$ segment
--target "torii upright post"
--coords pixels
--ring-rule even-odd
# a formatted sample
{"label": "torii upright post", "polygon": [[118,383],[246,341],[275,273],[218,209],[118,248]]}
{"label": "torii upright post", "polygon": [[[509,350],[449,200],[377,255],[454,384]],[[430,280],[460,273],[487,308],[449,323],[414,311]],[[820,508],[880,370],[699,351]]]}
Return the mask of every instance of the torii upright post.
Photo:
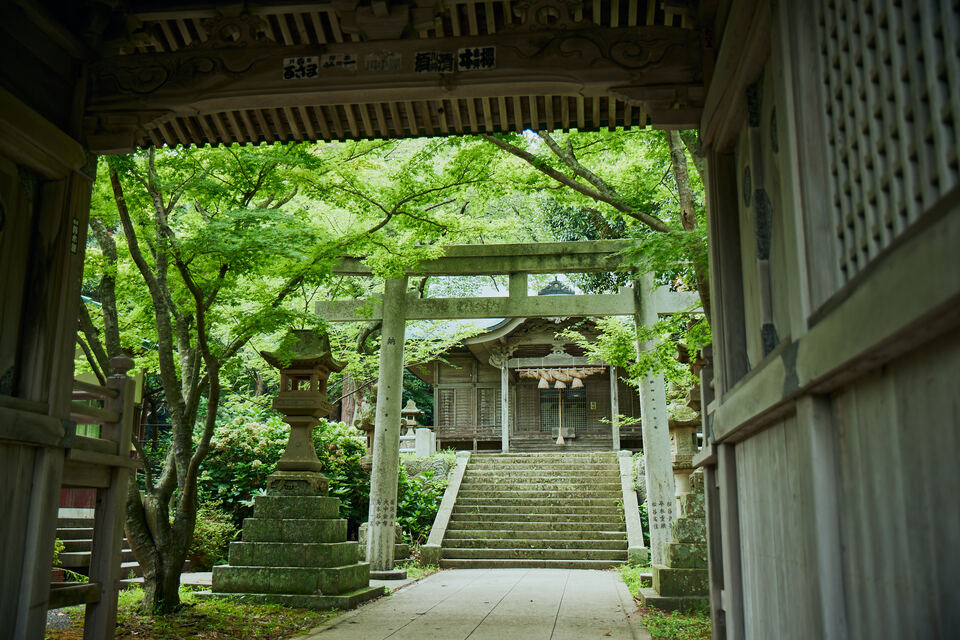
{"label": "torii upright post", "polygon": [[395,531],[401,422],[404,344],[405,340],[407,277],[386,280],[382,305],[383,315],[379,361],[379,368],[368,522],[367,558],[370,564],[372,578],[381,579],[405,577],[405,572],[394,571]]}
{"label": "torii upright post", "polygon": [[[641,418],[648,511],[648,523],[650,534],[651,562],[655,565],[664,565],[665,544],[670,541],[671,524],[674,518],[675,492],[664,380],[662,374],[644,376],[639,382],[639,393],[641,405]],[[650,326],[657,322],[658,314],[655,301],[653,277],[652,273],[646,273],[635,282],[636,320],[638,326]],[[638,352],[652,349],[655,345],[648,343],[637,343]]]}

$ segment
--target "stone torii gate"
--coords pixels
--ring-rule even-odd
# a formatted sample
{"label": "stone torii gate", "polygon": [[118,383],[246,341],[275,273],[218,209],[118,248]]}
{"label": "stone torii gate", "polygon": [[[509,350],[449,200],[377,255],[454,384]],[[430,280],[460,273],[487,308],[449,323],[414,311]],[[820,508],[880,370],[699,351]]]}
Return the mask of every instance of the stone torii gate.
{"label": "stone torii gate", "polygon": [[[608,272],[624,268],[619,253],[634,245],[629,239],[604,241],[448,246],[441,257],[422,263],[419,269],[399,278],[387,279],[381,304],[368,300],[317,302],[315,312],[329,322],[382,320],[382,329],[370,494],[367,556],[373,577],[386,577],[393,571],[397,484],[406,320],[554,317],[565,316],[633,316],[638,325],[653,325],[659,315],[681,312],[698,304],[697,295],[654,288],[652,273],[637,274],[632,287],[623,287],[619,293],[558,296],[527,296],[527,274]],[[661,375],[650,375],[639,381],[652,563],[663,564],[664,544],[669,541],[670,523],[675,513],[674,487],[664,381]],[[462,276],[509,275],[509,295],[505,297],[416,298],[408,290],[408,276]],[[333,271],[340,275],[370,276],[373,272],[358,258],[346,258]],[[502,402],[502,451],[509,451],[509,431],[506,401]],[[502,384],[507,385],[506,359],[501,365]],[[654,344],[637,344],[638,351],[652,349]],[[617,424],[614,420],[614,443],[618,442]]]}

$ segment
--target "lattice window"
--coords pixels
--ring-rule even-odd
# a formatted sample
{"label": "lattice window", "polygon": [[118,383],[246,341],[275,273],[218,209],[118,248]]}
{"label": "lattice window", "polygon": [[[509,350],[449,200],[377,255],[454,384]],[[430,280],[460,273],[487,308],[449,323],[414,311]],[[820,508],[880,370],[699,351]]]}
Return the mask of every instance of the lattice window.
{"label": "lattice window", "polygon": [[555,428],[559,427],[560,413],[560,390],[545,390],[540,392],[540,430],[546,432],[550,432]]}
{"label": "lattice window", "polygon": [[820,51],[823,63],[825,90],[824,94],[835,219],[841,278],[848,281],[958,182],[958,121],[960,117],[960,5],[955,2],[909,2],[820,0]]}
{"label": "lattice window", "polygon": [[585,389],[566,389],[564,390],[544,390],[540,392],[540,430],[544,432],[550,432],[562,424],[566,428],[583,431],[587,425],[586,414],[587,401]]}
{"label": "lattice window", "polygon": [[477,390],[478,424],[481,426],[500,426],[502,423],[501,417],[502,417],[500,397],[500,389],[492,388],[481,388]]}
{"label": "lattice window", "polygon": [[440,389],[438,392],[436,414],[437,426],[452,426],[456,424],[455,409],[455,391],[452,389]]}
{"label": "lattice window", "polygon": [[563,414],[562,418],[564,427],[578,431],[583,431],[587,426],[586,413],[587,402],[585,389],[568,389],[563,391]]}

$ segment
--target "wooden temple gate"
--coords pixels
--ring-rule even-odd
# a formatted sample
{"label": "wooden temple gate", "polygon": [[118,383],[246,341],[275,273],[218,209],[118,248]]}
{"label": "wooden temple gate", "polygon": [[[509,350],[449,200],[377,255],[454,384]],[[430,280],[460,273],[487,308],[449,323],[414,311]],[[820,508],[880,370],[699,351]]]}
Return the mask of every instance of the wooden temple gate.
{"label": "wooden temple gate", "polygon": [[[949,2],[718,0],[485,1],[252,4],[167,2],[161,9],[132,0],[116,3],[9,0],[0,4],[0,269],[0,478],[6,522],[0,535],[0,637],[41,638],[57,504],[70,429],[73,346],[95,154],[129,152],[134,146],[442,135],[558,128],[594,129],[639,126],[699,128],[707,175],[715,366],[703,387],[707,444],[698,461],[706,470],[714,637],[948,637],[960,626],[958,473],[951,473],[960,450],[956,382],[960,374],[960,194],[957,150],[960,146],[960,8]],[[387,301],[402,305],[405,286],[388,283]]]}

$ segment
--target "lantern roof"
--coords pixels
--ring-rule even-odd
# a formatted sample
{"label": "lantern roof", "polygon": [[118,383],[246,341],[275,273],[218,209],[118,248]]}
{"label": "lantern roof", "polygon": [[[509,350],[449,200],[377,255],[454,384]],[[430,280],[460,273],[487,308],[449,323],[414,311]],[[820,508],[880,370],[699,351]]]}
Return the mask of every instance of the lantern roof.
{"label": "lantern roof", "polygon": [[331,371],[341,371],[347,364],[334,359],[328,336],[325,332],[319,330],[297,329],[292,329],[284,337],[275,351],[260,351],[261,356],[271,365],[279,369],[313,369],[321,367]]}

